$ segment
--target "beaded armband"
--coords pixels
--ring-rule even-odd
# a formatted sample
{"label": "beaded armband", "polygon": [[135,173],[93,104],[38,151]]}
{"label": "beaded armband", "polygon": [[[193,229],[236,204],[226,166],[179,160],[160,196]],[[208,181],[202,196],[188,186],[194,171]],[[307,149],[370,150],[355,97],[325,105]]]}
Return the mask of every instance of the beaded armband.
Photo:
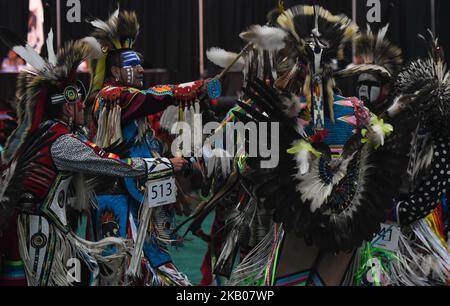
{"label": "beaded armband", "polygon": [[198,81],[193,82],[175,85],[173,89],[173,93],[174,97],[178,100],[185,101],[194,100],[199,94],[204,83],[203,79]]}
{"label": "beaded armband", "polygon": [[147,178],[148,180],[152,180],[171,176],[173,175],[173,168],[172,164],[169,159],[165,158],[153,158],[149,159],[144,159],[147,171]]}

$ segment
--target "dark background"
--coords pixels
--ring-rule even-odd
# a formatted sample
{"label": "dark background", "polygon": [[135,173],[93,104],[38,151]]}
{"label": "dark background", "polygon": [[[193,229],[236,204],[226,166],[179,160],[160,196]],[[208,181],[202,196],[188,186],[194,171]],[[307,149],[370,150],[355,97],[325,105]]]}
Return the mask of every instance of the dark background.
{"label": "dark background", "polygon": [[[170,82],[189,81],[200,77],[199,70],[198,0],[120,0],[121,9],[136,10],[141,24],[141,34],[135,47],[146,57],[145,68],[168,68]],[[261,24],[265,23],[267,13],[272,9],[277,7],[278,0],[204,0],[204,40],[205,50],[214,46],[237,52],[244,45],[237,35],[251,24]],[[389,37],[403,49],[407,59],[423,55],[426,50],[416,35],[424,32],[431,27],[431,8],[429,0],[381,0],[384,7],[389,1],[395,4]],[[9,27],[19,34],[25,39],[28,13],[28,0],[17,0],[11,1],[1,0],[0,25]],[[436,26],[437,32],[444,46],[450,53],[450,29],[449,24],[450,0],[436,0]],[[104,19],[116,8],[117,0],[81,0],[82,20],[95,16]],[[298,4],[321,4],[333,13],[343,13],[352,17],[352,0],[346,0],[302,0],[285,0],[285,8]],[[81,38],[89,34],[91,27],[86,23],[68,23],[65,18],[67,13],[66,0],[61,0],[62,20],[62,41]],[[56,0],[46,0],[50,4],[53,27],[56,28]],[[366,0],[357,0],[360,19],[366,15]],[[6,56],[6,47],[0,46],[0,57]],[[211,67],[205,58],[205,68]],[[359,22],[359,27],[365,25]]]}

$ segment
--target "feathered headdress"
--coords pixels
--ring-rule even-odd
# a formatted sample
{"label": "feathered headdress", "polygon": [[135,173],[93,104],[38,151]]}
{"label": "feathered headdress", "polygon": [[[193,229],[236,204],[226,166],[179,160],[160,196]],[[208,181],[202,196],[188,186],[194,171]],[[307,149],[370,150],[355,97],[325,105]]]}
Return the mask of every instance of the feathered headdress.
{"label": "feathered headdress", "polygon": [[[292,53],[297,53],[300,59],[307,62],[308,71],[313,72],[306,75],[303,92],[307,99],[308,105],[311,105],[311,100],[312,90],[310,85],[314,75],[321,75],[324,86],[324,93],[328,101],[328,107],[331,120],[334,121],[333,96],[333,89],[335,84],[333,76],[332,59],[343,60],[345,45],[353,40],[358,31],[357,25],[345,15],[333,15],[327,10],[319,6],[309,6],[299,5],[291,8],[278,15],[274,20],[276,25],[288,32],[291,43],[287,43]],[[321,48],[320,54],[317,54],[317,47]]]}
{"label": "feathered headdress", "polygon": [[355,42],[356,55],[362,59],[363,63],[341,71],[336,74],[336,77],[344,77],[362,74],[363,73],[370,73],[379,76],[383,82],[390,82],[399,72],[403,63],[402,50],[390,42],[386,37],[389,27],[389,23],[377,33],[372,32],[370,25],[367,25],[367,31],[360,33]]}
{"label": "feathered headdress", "polygon": [[394,95],[396,98],[392,106],[388,109],[388,113],[392,116],[404,108],[410,108],[419,119],[422,122],[429,128],[446,133],[450,130],[450,72],[447,68],[445,60],[444,52],[437,39],[430,31],[427,39],[421,35],[421,37],[428,42],[429,48],[428,58],[423,59],[419,59],[410,63],[405,69],[400,72],[394,85]]}
{"label": "feathered headdress", "polygon": [[69,42],[56,55],[53,46],[53,35],[51,30],[47,39],[48,59],[44,59],[31,47],[6,28],[0,28],[0,40],[32,66],[32,70],[25,70],[19,74],[16,87],[18,123],[17,127],[8,139],[3,155],[2,172],[0,178],[0,235],[11,215],[12,208],[16,206],[22,190],[19,186],[27,172],[24,168],[31,167],[30,160],[40,153],[32,149],[37,142],[45,143],[46,137],[39,128],[45,119],[47,105],[65,103],[75,103],[86,94],[83,84],[78,80],[76,71],[81,62],[86,59],[89,53],[89,47],[81,41]]}
{"label": "feathered headdress", "polygon": [[129,12],[125,11],[120,13],[118,8],[110,17],[106,22],[98,19],[89,22],[95,29],[91,36],[85,38],[82,40],[89,44],[94,52],[95,63],[92,65],[94,73],[94,77],[91,86],[91,93],[95,95],[101,88],[105,79],[106,67],[108,56],[114,52],[132,49],[139,33],[139,24],[135,12]]}
{"label": "feathered headdress", "polygon": [[[311,105],[314,78],[320,77],[324,87],[323,92],[329,103],[330,118],[334,119],[333,100],[333,89],[335,85],[332,65],[334,59],[342,60],[344,56],[344,50],[347,43],[353,41],[358,31],[357,25],[350,19],[344,15],[333,15],[323,7],[317,6],[298,5],[285,10],[275,10],[268,15],[269,23],[264,26],[255,25],[250,27],[248,31],[241,33],[240,37],[251,44],[253,48],[246,57],[245,65],[239,64],[234,66],[243,67],[244,79],[246,75],[266,79],[266,75],[273,79],[275,84],[296,93],[303,92],[307,99],[308,105]],[[231,62],[230,58],[233,54],[220,51],[212,50],[216,52],[209,52],[208,58],[217,65],[223,66]],[[304,78],[301,82],[292,82],[300,71]],[[301,88],[293,88],[286,84],[297,84],[293,87]],[[316,53],[318,46],[321,50]]]}
{"label": "feathered headdress", "polygon": [[1,27],[0,30],[0,40],[7,46],[14,51],[33,67],[33,70],[25,70],[18,75],[16,94],[19,101],[17,109],[18,117],[18,127],[9,138],[3,154],[3,161],[7,163],[17,154],[21,146],[29,134],[36,130],[44,119],[44,111],[47,103],[55,104],[69,102],[75,102],[86,93],[82,82],[78,80],[76,71],[81,62],[87,58],[89,53],[89,46],[80,41],[68,42],[56,55],[53,46],[53,35],[52,30],[49,34],[47,42],[48,59],[43,58],[30,46],[19,38],[12,32],[6,28]]}
{"label": "feathered headdress", "polygon": [[289,33],[289,38],[297,43],[294,48],[298,50],[304,57],[311,57],[311,52],[307,47],[310,41],[315,38],[324,46],[322,55],[324,64],[329,64],[332,59],[336,59],[342,60],[344,56],[344,52],[345,44],[353,40],[358,31],[357,25],[345,15],[334,15],[324,8],[319,6],[311,6],[299,5],[288,9],[278,15],[272,15],[274,23]]}

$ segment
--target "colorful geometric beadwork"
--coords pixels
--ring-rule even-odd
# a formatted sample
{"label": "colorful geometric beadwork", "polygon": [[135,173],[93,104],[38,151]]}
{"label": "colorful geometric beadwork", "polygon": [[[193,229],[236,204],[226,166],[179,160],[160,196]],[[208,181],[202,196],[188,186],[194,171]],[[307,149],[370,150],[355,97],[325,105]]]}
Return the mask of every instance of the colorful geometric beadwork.
{"label": "colorful geometric beadwork", "polygon": [[341,117],[336,120],[342,121],[351,125],[356,126],[357,123],[357,119],[355,115],[348,115]]}
{"label": "colorful geometric beadwork", "polygon": [[201,80],[197,81],[196,81],[189,83],[181,84],[174,86],[173,90],[174,96],[177,100],[180,100],[187,101],[195,99],[200,92],[204,82]]}
{"label": "colorful geometric beadwork", "polygon": [[149,93],[150,94],[157,96],[165,96],[167,95],[172,96],[174,95],[173,90],[173,86],[171,85],[160,85],[152,87],[142,91],[142,93],[147,94]]}
{"label": "colorful geometric beadwork", "polygon": [[218,99],[221,95],[221,90],[222,90],[220,81],[216,79],[212,79],[208,84],[207,91],[208,89],[208,94],[211,99]]}

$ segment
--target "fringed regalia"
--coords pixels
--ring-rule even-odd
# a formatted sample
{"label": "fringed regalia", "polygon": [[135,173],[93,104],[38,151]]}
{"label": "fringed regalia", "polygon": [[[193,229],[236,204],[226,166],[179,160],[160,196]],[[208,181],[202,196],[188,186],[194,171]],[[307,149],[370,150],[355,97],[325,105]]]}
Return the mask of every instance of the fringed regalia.
{"label": "fringed regalia", "polygon": [[[133,157],[160,158],[164,153],[169,154],[162,143],[157,139],[147,116],[164,111],[161,122],[167,117],[170,122],[177,123],[180,113],[189,121],[194,114],[200,114],[200,103],[197,98],[204,81],[196,81],[188,84],[155,86],[144,90],[134,88],[107,76],[112,56],[119,54],[121,63],[116,64],[126,67],[131,79],[132,67],[141,64],[140,56],[132,48],[139,31],[139,26],[135,12],[116,12],[106,21],[95,20],[90,23],[96,28],[91,37],[84,39],[100,52],[93,64],[95,74],[93,88],[94,96],[92,137],[96,144],[103,148],[120,141],[127,151],[126,156]],[[137,278],[145,285],[191,285],[184,274],[179,272],[172,262],[167,246],[172,245],[180,245],[179,236],[172,234],[175,224],[175,211],[173,205],[157,207],[149,211],[143,204],[145,187],[137,180],[131,178],[116,181],[113,188],[101,191],[97,198],[99,205],[96,214],[97,233],[99,239],[112,235],[130,238],[136,242],[137,247],[128,271],[131,281]],[[129,58],[134,58],[132,63]],[[167,130],[171,131],[172,125]]]}
{"label": "fringed regalia", "polygon": [[[275,11],[269,14],[269,23],[264,26],[253,26],[240,36],[249,42],[242,53],[243,61],[229,61],[230,53],[216,49],[208,53],[211,60],[218,64],[231,64],[242,69],[246,81],[239,107],[233,110],[233,116],[244,123],[279,123],[279,163],[275,168],[265,169],[261,167],[262,157],[237,156],[231,169],[240,173],[239,181],[244,186],[251,201],[262,205],[272,214],[274,223],[266,235],[229,275],[229,285],[328,285],[351,284],[354,278],[353,263],[358,255],[357,249],[379,233],[383,222],[387,221],[394,199],[400,195],[401,182],[408,165],[408,154],[414,120],[405,109],[395,113],[380,111],[376,116],[359,99],[342,97],[336,93],[334,77],[363,71],[380,74],[383,78],[394,77],[401,62],[399,50],[385,45],[383,32],[378,34],[379,41],[371,47],[396,56],[385,63],[381,58],[366,59],[366,64],[349,71],[334,73],[333,59],[342,59],[346,44],[358,38],[358,28],[344,15],[335,16],[320,6],[296,6],[284,11]],[[226,263],[231,268],[235,252],[231,252],[236,233],[224,238],[222,253],[228,255],[215,265]],[[235,216],[242,216],[243,206],[239,200]],[[199,220],[193,220],[193,229],[198,228]],[[250,224],[254,219],[254,214],[249,214]],[[230,218],[230,224],[234,224],[236,218]]]}
{"label": "fringed regalia", "polygon": [[[434,36],[430,34],[428,41],[429,47],[428,57],[413,61],[400,72],[394,84],[393,101],[387,111],[391,115],[403,112],[403,116],[411,116],[413,124],[410,130],[413,136],[410,145],[408,166],[404,175],[401,193],[394,203],[391,219],[396,221],[398,225],[394,225],[398,243],[394,248],[384,248],[372,242],[365,243],[361,248],[356,262],[355,285],[406,285],[411,286],[448,285],[450,274],[450,255],[448,245],[448,230],[445,225],[448,224],[447,187],[450,182],[449,147],[450,140],[448,130],[450,98],[450,77],[445,64],[444,53]],[[384,235],[391,235],[387,231]]]}
{"label": "fringed regalia", "polygon": [[[111,237],[95,242],[86,241],[75,234],[69,224],[67,213],[67,207],[87,207],[91,202],[89,196],[91,190],[81,174],[120,177],[137,177],[146,179],[150,165],[143,159],[130,159],[123,161],[117,155],[106,152],[94,144],[83,140],[75,131],[75,127],[72,121],[66,122],[61,120],[62,113],[54,113],[54,107],[72,104],[74,108],[79,107],[86,95],[82,82],[78,80],[76,71],[81,62],[89,57],[90,49],[86,44],[80,41],[67,43],[56,55],[53,49],[52,31],[47,42],[49,59],[43,59],[29,46],[3,27],[0,32],[2,41],[26,60],[34,69],[20,74],[17,86],[19,125],[9,139],[4,152],[0,193],[0,218],[2,240],[7,241],[9,247],[5,254],[6,260],[14,270],[5,271],[5,276],[18,275],[23,267],[27,283],[32,286],[86,284],[93,285],[105,282],[117,282],[122,279],[126,268],[127,255],[131,247],[130,241],[115,237]],[[111,253],[104,252],[112,247],[116,250]],[[87,277],[82,279],[83,271],[87,271]]]}

